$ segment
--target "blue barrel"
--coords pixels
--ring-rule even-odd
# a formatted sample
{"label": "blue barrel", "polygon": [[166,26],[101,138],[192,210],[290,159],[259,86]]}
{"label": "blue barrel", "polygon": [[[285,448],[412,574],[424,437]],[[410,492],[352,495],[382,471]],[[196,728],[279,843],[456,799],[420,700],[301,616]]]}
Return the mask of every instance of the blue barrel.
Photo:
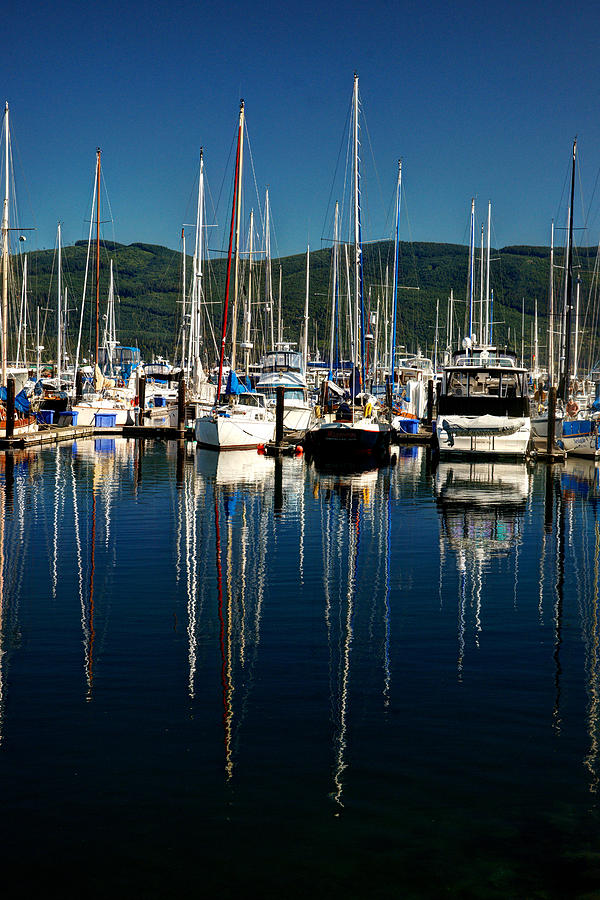
{"label": "blue barrel", "polygon": [[54,420],[54,410],[48,409],[41,409],[37,415],[37,419],[40,424],[53,424]]}
{"label": "blue barrel", "polygon": [[100,428],[114,428],[116,424],[116,413],[95,413],[95,427]]}

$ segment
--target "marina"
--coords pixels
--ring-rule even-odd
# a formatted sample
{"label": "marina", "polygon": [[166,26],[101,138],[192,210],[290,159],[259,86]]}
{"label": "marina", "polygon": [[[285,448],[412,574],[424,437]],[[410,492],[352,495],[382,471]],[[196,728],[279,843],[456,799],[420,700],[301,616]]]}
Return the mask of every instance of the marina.
{"label": "marina", "polygon": [[191,897],[302,900],[600,900],[600,176],[596,103],[598,10],[585,2],[576,15],[525,2],[486,8],[375,3],[230,10],[187,2],[152,7],[108,0],[99,17],[80,4],[6,8],[0,141],[0,578],[0,852],[8,895],[144,900]]}

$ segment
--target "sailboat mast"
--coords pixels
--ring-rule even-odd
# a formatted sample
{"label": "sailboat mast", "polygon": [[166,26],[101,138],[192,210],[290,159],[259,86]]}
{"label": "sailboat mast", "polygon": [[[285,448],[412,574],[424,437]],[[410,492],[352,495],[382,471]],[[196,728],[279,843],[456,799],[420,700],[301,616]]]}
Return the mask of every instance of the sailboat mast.
{"label": "sailboat mast", "polygon": [[576,158],[576,147],[577,143],[576,138],[573,143],[569,224],[568,250],[566,276],[565,309],[564,362],[562,389],[561,395],[564,402],[568,400],[570,385],[571,345],[572,302],[573,278],[572,265],[573,249],[574,193]]}
{"label": "sailboat mast", "polygon": [[486,327],[485,332],[487,341],[491,344],[491,334],[490,305],[490,257],[491,247],[490,243],[491,239],[491,201],[488,201],[488,207],[487,230],[487,247],[486,270]]}
{"label": "sailboat mast", "polygon": [[309,265],[310,252],[310,248],[308,244],[307,248],[306,259],[306,287],[305,298],[304,321],[303,346],[303,360],[304,370],[306,373],[308,366],[308,361],[307,357],[308,349],[308,315],[309,293],[310,263]]}
{"label": "sailboat mast", "polygon": [[270,233],[270,216],[269,191],[267,187],[266,191],[265,212],[265,255],[266,259],[265,276],[265,331],[270,316],[270,332],[271,348],[274,348],[274,324],[273,311],[272,288],[271,254]]}
{"label": "sailboat mast", "polygon": [[250,350],[251,325],[252,305],[252,278],[253,246],[254,216],[252,209],[250,215],[249,240],[248,279],[247,301],[244,319],[245,319],[244,335],[245,351],[245,372],[247,378],[249,376]]}
{"label": "sailboat mast", "polygon": [[469,330],[468,337],[471,341],[473,333],[473,318],[474,266],[475,225],[475,201],[472,197],[471,206],[470,244],[469,251]]}
{"label": "sailboat mast", "polygon": [[534,370],[536,373],[539,369],[538,344],[538,313],[537,296],[535,299],[534,326],[534,349],[535,361]]}
{"label": "sailboat mast", "polygon": [[27,328],[28,324],[27,309],[27,255],[25,255],[23,273],[23,364],[26,369],[27,367]]}
{"label": "sailboat mast", "polygon": [[483,345],[484,317],[484,235],[484,226],[482,223],[481,227],[480,272],[480,300],[479,304],[480,310],[479,335],[479,340],[480,346]]}
{"label": "sailboat mast", "polygon": [[[360,212],[360,186],[359,163],[358,92],[358,74],[354,73],[353,105],[354,109],[354,234],[355,256],[355,334],[357,338],[356,347],[359,359],[355,360],[360,366],[363,389],[366,383],[365,360],[365,338],[363,292],[362,243]],[[358,334],[360,334],[360,352],[358,341]]]}
{"label": "sailboat mast", "polygon": [[2,385],[6,386],[7,372],[8,311],[8,275],[9,253],[9,169],[10,165],[9,154],[9,112],[8,101],[5,105],[5,192],[3,208],[2,229],[3,249],[2,254],[3,258],[2,267],[2,342],[1,379]]}
{"label": "sailboat mast", "polygon": [[243,112],[244,104],[242,99],[240,106],[240,116],[236,157],[234,188],[231,219],[227,270],[225,300],[224,306],[222,326],[220,360],[219,365],[218,384],[216,396],[216,402],[218,403],[221,392],[226,333],[230,286],[232,252],[234,231],[236,215],[238,184],[239,179],[241,140],[243,121]]}
{"label": "sailboat mast", "polygon": [[337,293],[338,265],[338,238],[339,216],[339,204],[337,200],[335,205],[333,255],[332,263],[333,268],[332,279],[332,295],[331,318],[330,348],[329,361],[329,366],[333,377],[335,380],[334,363],[334,348],[335,332],[336,310]]}
{"label": "sailboat mast", "polygon": [[195,378],[199,377],[200,363],[201,321],[201,307],[203,291],[203,248],[204,226],[204,177],[203,148],[200,148],[200,161],[199,184],[196,226],[195,260],[194,275],[194,296],[195,300],[194,315],[193,373]]}
{"label": "sailboat mast", "polygon": [[[185,230],[183,225],[181,230],[182,252],[182,317],[181,340],[181,362],[182,368],[186,368],[186,349],[185,345],[186,339],[186,330],[185,326],[186,320],[186,253]],[[188,363],[187,372],[189,378],[189,365]]]}
{"label": "sailboat mast", "polygon": [[98,366],[99,350],[99,286],[100,264],[100,240],[99,236],[100,214],[100,184],[101,162],[101,150],[97,147],[97,156],[96,207],[96,299],[95,322],[95,366]]}
{"label": "sailboat mast", "polygon": [[396,227],[394,257],[394,271],[392,301],[393,306],[392,311],[392,322],[390,340],[391,345],[390,350],[390,372],[392,385],[394,385],[395,369],[395,353],[397,334],[397,306],[398,284],[399,256],[399,234],[401,195],[402,160],[398,160],[398,173],[396,199]]}
{"label": "sailboat mast", "polygon": [[237,177],[237,202],[235,236],[235,259],[234,282],[233,316],[232,321],[232,346],[231,369],[235,371],[238,310],[239,261],[240,215],[241,217],[241,199],[240,190],[242,178],[243,162],[243,142],[244,120],[244,101],[242,100],[240,104],[239,131],[238,143],[239,147],[239,161]]}
{"label": "sailboat mast", "polygon": [[61,370],[62,346],[62,313],[61,296],[62,292],[61,279],[61,225],[59,221],[57,230],[58,252],[57,281],[58,288],[57,307],[58,333],[57,331],[57,368],[56,372],[58,389],[60,390],[62,373]]}
{"label": "sailboat mast", "polygon": [[554,222],[552,219],[551,228],[550,265],[549,282],[548,324],[548,360],[547,360],[549,380],[549,386],[552,387],[554,380],[554,293],[553,289],[554,255]]}
{"label": "sailboat mast", "polygon": [[280,262],[279,269],[279,279],[278,302],[278,316],[277,335],[278,345],[281,345],[282,341],[282,272],[282,266]]}

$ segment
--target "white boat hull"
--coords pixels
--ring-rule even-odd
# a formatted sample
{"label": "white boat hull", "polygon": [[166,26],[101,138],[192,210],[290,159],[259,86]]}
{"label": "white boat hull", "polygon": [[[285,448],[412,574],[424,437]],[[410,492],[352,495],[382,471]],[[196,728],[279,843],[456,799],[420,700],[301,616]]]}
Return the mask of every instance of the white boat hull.
{"label": "white boat hull", "polygon": [[588,420],[574,420],[564,419],[562,425],[562,433],[557,442],[559,446],[566,451],[569,456],[583,457],[596,460],[600,458],[599,437],[595,422]]}
{"label": "white boat hull", "polygon": [[125,408],[90,404],[85,403],[83,404],[74,406],[73,410],[78,412],[77,423],[78,426],[95,426],[95,414],[110,415],[116,415],[115,426],[122,426],[128,424],[134,424],[134,407]]}
{"label": "white boat hull", "polygon": [[289,407],[284,404],[284,414],[283,423],[285,431],[297,432],[304,432],[309,428],[313,420],[313,407]]}
{"label": "white boat hull", "polygon": [[469,416],[439,415],[436,421],[436,432],[440,453],[446,455],[460,454],[523,457],[527,454],[531,433],[531,424],[529,416],[515,419],[504,416]]}
{"label": "white boat hull", "polygon": [[245,417],[229,416],[216,416],[210,415],[198,418],[195,422],[195,439],[200,446],[216,450],[231,450],[254,449],[274,439],[275,422],[267,420],[253,420]]}

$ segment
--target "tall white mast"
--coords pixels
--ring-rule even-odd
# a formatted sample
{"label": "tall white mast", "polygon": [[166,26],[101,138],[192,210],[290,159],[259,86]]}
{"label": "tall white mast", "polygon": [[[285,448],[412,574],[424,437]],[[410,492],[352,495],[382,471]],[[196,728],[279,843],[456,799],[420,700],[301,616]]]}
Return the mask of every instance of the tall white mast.
{"label": "tall white mast", "polygon": [[330,369],[335,379],[334,366],[334,350],[335,328],[335,320],[338,276],[338,236],[339,214],[339,204],[337,200],[335,206],[334,229],[333,260],[332,295],[331,318],[330,350],[329,361]]}
{"label": "tall white mast", "polygon": [[252,274],[253,252],[253,241],[254,221],[253,208],[250,214],[249,245],[248,291],[246,307],[244,313],[244,328],[245,372],[247,377],[249,374],[249,356],[251,348],[251,327],[252,305]]}
{"label": "tall white mast", "polygon": [[27,368],[27,327],[28,323],[27,306],[27,265],[28,261],[26,253],[24,258],[23,279],[23,314],[22,318],[23,324],[23,363],[25,368]]}
{"label": "tall white mast", "polygon": [[436,314],[435,337],[434,362],[434,372],[437,372],[438,350],[438,335],[439,313],[439,297],[436,302]]}
{"label": "tall white mast", "polygon": [[484,227],[482,223],[481,230],[480,268],[480,304],[479,341],[481,347],[484,342],[483,338],[484,322],[484,280],[483,276],[484,270],[483,264],[484,250]]}
{"label": "tall white mast", "polygon": [[270,316],[270,329],[271,349],[274,349],[274,327],[273,310],[272,287],[271,258],[270,233],[270,216],[269,191],[267,187],[266,191],[265,210],[265,257],[266,261],[265,274],[265,330],[267,327],[267,323]]}
{"label": "tall white mast", "polygon": [[487,231],[487,249],[486,272],[486,330],[485,343],[491,342],[490,329],[490,251],[491,229],[491,201],[488,201],[488,208]]}
{"label": "tall white mast", "polygon": [[36,308],[36,339],[37,337],[36,346],[36,381],[39,381],[40,377],[41,351],[43,349],[40,344],[39,321],[39,304]]}
{"label": "tall white mast", "polygon": [[9,153],[9,112],[8,101],[5,105],[5,192],[3,208],[2,229],[3,248],[2,281],[2,340],[1,379],[2,385],[6,385],[7,369],[8,314],[8,275],[9,253],[9,168],[10,164]]}
{"label": "tall white mast", "polygon": [[310,248],[308,244],[307,248],[306,261],[306,289],[305,298],[304,321],[303,348],[303,360],[304,370],[306,373],[308,366],[308,360],[307,356],[308,352],[308,325],[309,319],[308,315],[309,297],[309,283],[310,273],[309,262]]}
{"label": "tall white mast", "polygon": [[575,322],[574,339],[573,366],[573,379],[576,380],[578,375],[578,356],[579,334],[579,314],[580,292],[580,278],[579,274],[577,278],[576,291]]}
{"label": "tall white mast", "polygon": [[57,230],[58,252],[57,281],[58,290],[57,299],[57,319],[58,323],[57,338],[57,368],[56,372],[58,389],[60,390],[62,373],[61,369],[62,353],[62,296],[61,273],[62,262],[61,261],[61,225],[59,221]]}
{"label": "tall white mast", "polygon": [[554,222],[552,219],[551,230],[550,267],[549,279],[548,328],[548,371],[550,387],[554,384],[554,301],[553,280],[554,258]]}
{"label": "tall white mast", "polygon": [[360,365],[359,320],[360,286],[360,251],[359,194],[359,166],[358,143],[358,76],[355,72],[354,77],[353,106],[354,118],[354,139],[353,143],[354,149],[354,235],[355,261],[355,302],[354,311],[355,357],[353,361],[356,366]]}
{"label": "tall white mast", "polygon": [[471,208],[470,239],[469,252],[469,294],[468,298],[469,308],[469,330],[468,337],[470,341],[473,336],[473,313],[474,273],[475,237],[474,223],[475,221],[475,201],[472,197]]}
{"label": "tall white mast", "polygon": [[186,366],[186,280],[186,252],[185,229],[182,225],[181,233],[182,247],[182,317],[181,344],[181,363],[189,378],[189,359]]}
{"label": "tall white mast", "polygon": [[279,281],[278,304],[278,326],[277,330],[278,340],[277,338],[278,346],[282,344],[282,276],[282,266],[280,262],[279,269]]}
{"label": "tall white mast", "polygon": [[535,372],[539,371],[539,358],[538,354],[539,350],[538,343],[538,313],[537,296],[535,299],[534,330],[534,343],[535,365]]}
{"label": "tall white mast", "polygon": [[195,318],[194,327],[194,340],[193,351],[194,355],[193,374],[196,380],[199,376],[200,369],[201,317],[201,308],[203,292],[203,253],[204,209],[204,183],[203,148],[200,148],[200,166],[198,200],[196,227],[195,257],[196,263],[194,273]]}

